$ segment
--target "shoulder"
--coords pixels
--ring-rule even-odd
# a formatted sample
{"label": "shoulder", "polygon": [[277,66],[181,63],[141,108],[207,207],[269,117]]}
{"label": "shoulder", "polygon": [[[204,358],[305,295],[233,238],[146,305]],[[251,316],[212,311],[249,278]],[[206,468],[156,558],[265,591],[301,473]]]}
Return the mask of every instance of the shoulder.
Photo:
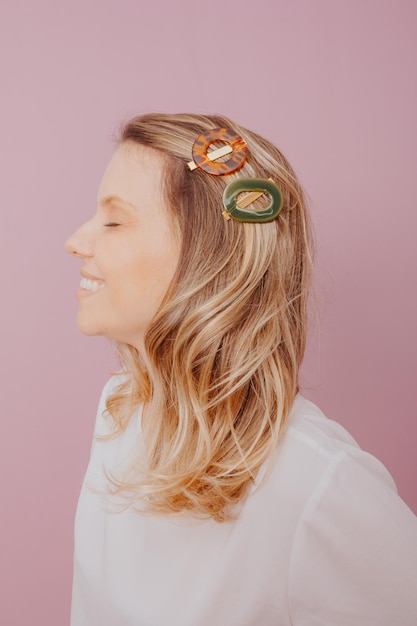
{"label": "shoulder", "polygon": [[327,418],[317,406],[300,395],[297,394],[272,462],[260,473],[258,483],[262,491],[266,490],[271,498],[285,499],[301,515],[310,501],[317,497],[317,493],[325,494],[328,500],[340,488],[339,481],[344,478],[352,490],[363,486],[363,481],[372,479],[381,485],[383,489],[396,494],[395,483],[387,470],[375,457],[361,449],[353,437],[339,423]]}
{"label": "shoulder", "polygon": [[312,402],[298,394],[295,399],[287,421],[284,438],[294,439],[298,441],[300,445],[313,448],[316,452],[324,457],[329,458],[341,450],[350,449],[359,449],[358,444],[349,432],[337,422],[330,419]]}
{"label": "shoulder", "polygon": [[[412,543],[417,552],[417,519],[398,495],[394,480],[383,464],[372,455],[361,449],[352,436],[339,424],[329,419],[312,403],[298,395],[272,463],[258,479],[257,500],[266,503],[275,519],[279,519],[285,506],[285,516],[290,519],[294,534],[293,555],[298,555],[294,562],[301,564],[315,541],[322,547],[331,545],[330,537],[334,539],[334,552],[346,550],[345,557],[355,547],[370,545],[379,536],[375,551],[381,550],[385,554],[385,542],[397,543],[401,534],[405,543]],[[414,554],[414,566],[417,567],[417,554]],[[403,542],[401,550],[406,552]]]}
{"label": "shoulder", "polygon": [[318,407],[301,396],[297,395],[273,458],[262,467],[259,473],[248,504],[258,509],[266,508],[275,521],[282,519],[283,506],[288,524],[294,529],[308,520],[316,519],[317,510],[326,508],[326,519],[331,524],[339,524],[346,512],[339,506],[344,503],[349,507],[349,516],[354,519],[361,507],[367,507],[375,495],[383,502],[393,498],[400,501],[393,479],[382,463],[370,454],[361,449],[353,437],[338,423],[327,418]]}
{"label": "shoulder", "polygon": [[414,599],[414,587],[417,574],[417,519],[398,495],[393,479],[382,463],[370,454],[361,449],[349,433],[340,425],[326,417],[314,404],[298,396],[288,420],[280,454],[288,458],[284,467],[291,476],[289,492],[297,491],[300,497],[298,518],[293,541],[289,580],[291,609],[295,622],[311,619],[311,624],[351,624],[356,623],[386,625],[394,623],[414,624],[417,617],[417,603]]}
{"label": "shoulder", "polygon": [[353,437],[343,426],[327,417],[317,406],[300,395],[297,395],[288,419],[281,443],[282,449],[278,451],[278,456],[288,450],[295,457],[299,464],[299,471],[312,472],[317,480],[331,479],[335,472],[344,470],[350,473],[352,478],[357,474],[363,478],[366,473],[383,482],[386,488],[396,493],[396,486],[391,476],[382,463],[372,455],[361,449]]}

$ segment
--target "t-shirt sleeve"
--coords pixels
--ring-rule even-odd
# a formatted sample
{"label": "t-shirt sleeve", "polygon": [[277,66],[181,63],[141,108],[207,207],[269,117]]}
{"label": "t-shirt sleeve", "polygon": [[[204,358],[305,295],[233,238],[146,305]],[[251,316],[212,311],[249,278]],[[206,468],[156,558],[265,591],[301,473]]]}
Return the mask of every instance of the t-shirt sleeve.
{"label": "t-shirt sleeve", "polygon": [[417,519],[398,495],[391,477],[382,464],[370,455],[358,449],[339,452],[330,463],[309,500],[299,524],[294,541],[289,578],[289,600],[292,623],[297,626],[417,626]]}

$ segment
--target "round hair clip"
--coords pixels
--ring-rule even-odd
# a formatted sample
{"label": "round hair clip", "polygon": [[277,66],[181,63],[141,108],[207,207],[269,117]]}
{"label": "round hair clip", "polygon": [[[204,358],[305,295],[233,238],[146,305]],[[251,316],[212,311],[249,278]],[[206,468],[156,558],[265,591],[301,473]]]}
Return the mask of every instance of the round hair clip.
{"label": "round hair clip", "polygon": [[[199,135],[193,145],[192,152],[193,160],[187,164],[192,171],[198,167],[210,174],[219,176],[231,174],[242,167],[247,157],[248,150],[246,142],[238,135],[229,129],[221,128],[214,128]],[[223,142],[227,145],[210,152],[207,151],[211,144],[218,141]],[[219,162],[215,160],[228,154],[232,155],[227,161]]]}
{"label": "round hair clip", "polygon": [[[252,178],[241,178],[230,183],[225,189],[223,193],[223,202],[225,209],[223,213],[226,219],[233,219],[240,222],[259,223],[263,223],[272,221],[277,218],[282,209],[283,203],[283,199],[281,191],[272,179]],[[269,206],[264,209],[256,211],[247,209],[255,200],[265,193],[270,196],[270,201]],[[239,194],[246,192],[252,192],[238,201],[236,199]]]}

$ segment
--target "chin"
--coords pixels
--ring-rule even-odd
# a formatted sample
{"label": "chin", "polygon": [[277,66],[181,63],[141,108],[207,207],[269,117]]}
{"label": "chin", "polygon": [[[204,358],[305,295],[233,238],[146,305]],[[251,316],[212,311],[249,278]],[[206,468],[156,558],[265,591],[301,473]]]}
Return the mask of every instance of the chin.
{"label": "chin", "polygon": [[77,320],[77,325],[79,330],[83,335],[88,336],[101,336],[111,341],[126,342],[124,338],[119,336],[120,333],[115,331],[113,332],[108,328],[104,326],[96,321],[89,319],[85,319],[82,315],[78,315]]}
{"label": "chin", "polygon": [[82,314],[78,314],[77,319],[77,324],[79,331],[83,334],[87,336],[91,336],[102,335],[103,333],[101,329],[99,324],[90,319],[90,320],[86,319]]}

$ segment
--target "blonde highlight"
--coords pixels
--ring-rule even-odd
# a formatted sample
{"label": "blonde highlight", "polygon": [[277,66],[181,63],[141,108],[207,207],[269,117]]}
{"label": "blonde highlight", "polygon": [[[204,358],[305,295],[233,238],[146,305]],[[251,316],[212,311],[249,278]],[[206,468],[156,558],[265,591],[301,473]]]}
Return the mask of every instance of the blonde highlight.
{"label": "blonde highlight", "polygon": [[[204,516],[222,521],[233,516],[233,507],[245,497],[259,470],[272,456],[298,389],[298,371],[305,350],[307,306],[312,264],[310,228],[302,189],[292,168],[277,148],[258,135],[221,116],[148,114],[131,120],[121,129],[120,141],[132,145],[138,143],[162,154],[165,168],[164,190],[167,206],[180,233],[181,253],[175,277],[147,333],[145,345],[150,368],[146,372],[136,348],[126,345],[118,345],[125,372],[125,379],[108,399],[106,407],[113,420],[115,435],[123,431],[138,403],[152,400],[152,414],[143,426],[144,450],[124,476],[110,478],[113,491],[128,496],[131,503],[140,502],[149,513]],[[245,224],[224,220],[222,213],[222,191],[229,182],[240,177],[272,178],[282,191],[285,206],[278,219],[266,224]],[[191,173],[187,167],[194,139],[203,132],[214,127],[229,127],[246,140],[250,156],[239,172],[225,177],[212,176],[197,169]]]}

